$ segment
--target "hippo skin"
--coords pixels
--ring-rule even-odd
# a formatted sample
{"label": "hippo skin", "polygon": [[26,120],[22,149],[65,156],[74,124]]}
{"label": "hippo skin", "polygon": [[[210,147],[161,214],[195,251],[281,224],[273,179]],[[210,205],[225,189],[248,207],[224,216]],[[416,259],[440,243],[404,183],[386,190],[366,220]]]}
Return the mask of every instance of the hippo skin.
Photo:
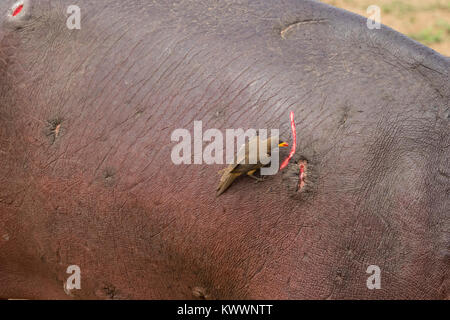
{"label": "hippo skin", "polygon": [[[206,1],[76,0],[81,10],[81,29],[68,29],[70,0],[25,0],[21,12],[13,17],[14,1],[2,0],[0,10],[0,298],[51,299],[448,299],[450,261],[449,144],[450,59],[382,25],[380,29],[369,29],[365,18],[313,0],[237,0]],[[292,142],[289,114],[294,111],[297,130],[297,150],[288,167],[260,183],[242,176],[220,198],[214,195],[224,164],[173,164],[171,133],[179,127],[193,131],[193,121],[202,121],[203,129],[256,128],[278,129],[282,140]],[[68,266],[80,266],[81,289],[67,287]],[[380,289],[368,289],[368,266],[380,267]],[[308,163],[305,184],[299,191],[299,162]]]}

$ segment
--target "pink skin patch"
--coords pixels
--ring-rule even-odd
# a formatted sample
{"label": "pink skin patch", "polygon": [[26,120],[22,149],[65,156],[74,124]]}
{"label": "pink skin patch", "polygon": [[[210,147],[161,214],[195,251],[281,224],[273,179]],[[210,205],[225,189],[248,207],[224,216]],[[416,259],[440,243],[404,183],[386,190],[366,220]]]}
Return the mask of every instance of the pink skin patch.
{"label": "pink skin patch", "polygon": [[12,14],[13,17],[17,16],[22,10],[24,6],[25,5],[21,4],[19,5],[18,5],[15,9]]}
{"label": "pink skin patch", "polygon": [[288,156],[282,163],[280,167],[280,170],[283,170],[288,164],[291,159],[295,153],[296,149],[296,130],[294,118],[294,113],[292,110],[290,113],[291,131],[292,129],[293,142],[291,146],[291,150]]}
{"label": "pink skin patch", "polygon": [[299,179],[298,190],[299,192],[303,189],[305,185],[306,171],[306,161],[300,161],[299,164]]}

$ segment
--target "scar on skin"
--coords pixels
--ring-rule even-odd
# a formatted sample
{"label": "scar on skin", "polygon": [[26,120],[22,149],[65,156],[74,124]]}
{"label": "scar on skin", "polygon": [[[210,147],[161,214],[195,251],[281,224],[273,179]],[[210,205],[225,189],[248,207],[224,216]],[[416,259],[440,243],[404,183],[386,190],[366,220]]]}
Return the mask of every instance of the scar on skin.
{"label": "scar on skin", "polygon": [[302,192],[306,184],[307,170],[307,161],[305,160],[301,160],[298,162],[299,170],[299,181],[297,189],[298,192]]}
{"label": "scar on skin", "polygon": [[323,23],[327,21],[326,19],[308,19],[310,20],[297,21],[288,25],[289,26],[284,27],[280,32],[281,37],[284,39],[286,39],[287,34],[293,29],[298,26],[302,25],[311,24]]}
{"label": "scar on skin", "polygon": [[207,293],[205,288],[199,287],[194,287],[192,290],[192,294],[196,297],[200,299],[204,299],[205,300],[209,298],[209,295]]}
{"label": "scar on skin", "polygon": [[59,136],[61,132],[61,127],[62,119],[58,118],[48,121],[49,125],[50,129],[49,127],[50,132],[47,135],[51,137],[52,139],[52,143],[56,142],[55,141]]}
{"label": "scar on skin", "polygon": [[59,131],[60,131],[61,124],[59,124],[55,127],[54,132],[55,137],[56,139],[59,135]]}
{"label": "scar on skin", "polygon": [[114,174],[115,174],[113,169],[109,168],[107,168],[106,170],[105,168],[104,174],[104,178],[107,180],[109,180],[113,178]]}
{"label": "scar on skin", "polygon": [[113,285],[109,284],[105,284],[95,291],[95,295],[103,299],[108,299],[113,300],[117,298],[118,298],[118,292],[117,288]]}
{"label": "scar on skin", "polygon": [[103,180],[106,186],[111,187],[115,185],[116,183],[116,172],[114,168],[109,167],[105,169],[104,169],[102,174]]}

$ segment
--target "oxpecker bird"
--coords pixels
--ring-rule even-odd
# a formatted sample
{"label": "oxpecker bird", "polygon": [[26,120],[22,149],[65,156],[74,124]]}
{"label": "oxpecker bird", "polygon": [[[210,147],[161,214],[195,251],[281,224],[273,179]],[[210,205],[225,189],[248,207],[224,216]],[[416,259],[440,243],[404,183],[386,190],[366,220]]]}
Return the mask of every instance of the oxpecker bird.
{"label": "oxpecker bird", "polygon": [[[218,186],[216,196],[218,196],[225,192],[237,177],[245,174],[259,181],[261,179],[254,176],[254,173],[259,169],[268,164],[270,161],[272,150],[279,147],[287,147],[288,145],[285,141],[278,144],[275,143],[279,141],[278,136],[270,137],[260,143],[263,149],[261,156],[259,151],[260,140],[259,136],[255,136],[242,146],[237,154],[234,163],[223,170],[223,173]],[[272,141],[274,141],[274,146],[272,145]]]}

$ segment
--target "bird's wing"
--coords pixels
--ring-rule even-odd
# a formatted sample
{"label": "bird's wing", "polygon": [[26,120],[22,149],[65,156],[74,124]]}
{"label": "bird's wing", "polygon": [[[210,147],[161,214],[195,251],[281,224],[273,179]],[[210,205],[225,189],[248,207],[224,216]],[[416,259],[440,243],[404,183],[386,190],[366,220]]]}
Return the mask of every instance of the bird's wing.
{"label": "bird's wing", "polygon": [[233,173],[246,173],[253,170],[256,170],[262,167],[263,166],[259,163],[255,164],[239,164],[230,172]]}
{"label": "bird's wing", "polygon": [[[270,154],[266,153],[260,157],[259,152],[259,137],[257,136],[250,140],[247,144],[242,147],[238,153],[237,160],[236,164],[231,168],[231,173],[246,173],[253,170],[259,169],[270,162],[271,158]],[[256,156],[256,158],[250,158],[251,153],[250,150],[256,150],[256,154],[252,154],[252,156]],[[262,141],[263,145],[267,141]]]}
{"label": "bird's wing", "polygon": [[241,146],[239,150],[236,155],[235,162],[230,167],[232,171],[230,172],[233,172],[238,166],[249,164],[249,158],[248,154],[250,149],[258,145],[259,137],[257,136],[253,136],[249,141],[249,142]]}
{"label": "bird's wing", "polygon": [[[233,173],[246,173],[250,171],[259,169],[261,168],[270,161],[270,155],[266,154],[264,156],[260,158],[258,155],[258,162],[254,164],[251,164],[247,162],[243,162],[236,165],[232,168],[230,172]],[[264,162],[265,164],[261,163]]]}
{"label": "bird's wing", "polygon": [[219,182],[218,186],[216,190],[217,191],[216,196],[218,196],[227,190],[233,182],[240,174],[238,173],[231,173],[231,167],[227,167],[224,171],[222,176]]}

